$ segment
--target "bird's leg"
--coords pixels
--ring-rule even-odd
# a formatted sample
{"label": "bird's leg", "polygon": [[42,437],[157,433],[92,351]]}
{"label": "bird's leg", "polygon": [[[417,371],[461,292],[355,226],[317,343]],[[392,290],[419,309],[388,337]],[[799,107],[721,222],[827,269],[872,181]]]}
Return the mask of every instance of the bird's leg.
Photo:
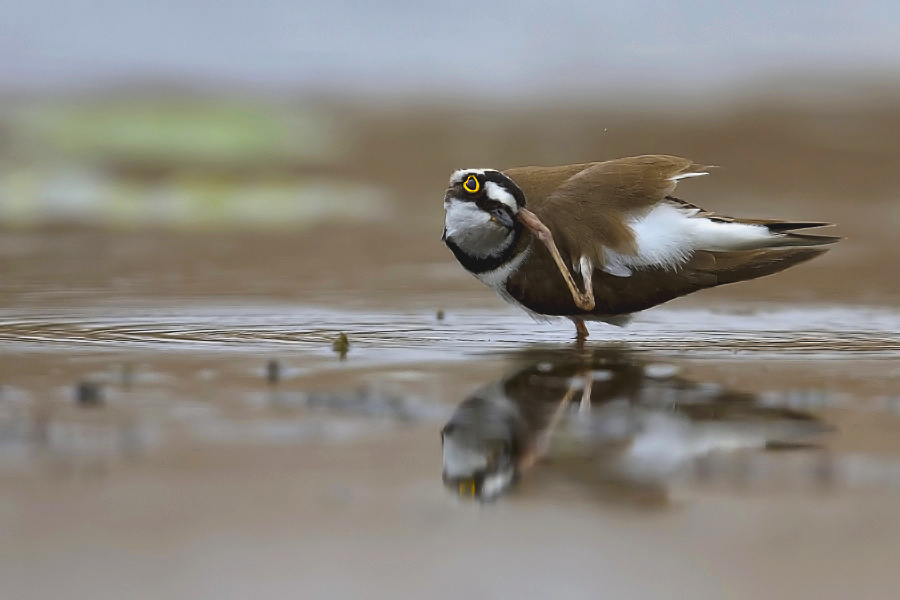
{"label": "bird's leg", "polygon": [[554,433],[576,394],[580,388],[582,395],[579,406],[579,415],[582,419],[590,417],[592,387],[593,379],[590,371],[582,371],[578,377],[573,377],[565,394],[559,402],[547,425],[540,433],[531,447],[519,461],[518,466],[519,470],[526,470],[533,466],[538,460],[547,454]]}
{"label": "bird's leg", "polygon": [[585,277],[586,290],[584,294],[579,290],[569,269],[564,262],[555,243],[551,232],[534,213],[524,208],[519,208],[517,218],[547,247],[566,282],[575,303],[578,308],[585,311],[593,310],[595,304],[589,276]]}
{"label": "bird's leg", "polygon": [[[590,300],[592,309],[594,305],[594,300],[592,286],[592,280],[593,266],[590,260],[586,256],[582,256],[579,262],[579,265],[584,284],[585,294]],[[585,342],[589,335],[589,331],[583,318],[579,317],[573,317],[572,319],[576,327],[576,344],[579,348],[583,348]]]}
{"label": "bird's leg", "polygon": [[572,381],[568,389],[563,397],[559,402],[547,425],[539,434],[535,442],[531,447],[519,461],[518,468],[521,470],[526,470],[532,466],[547,453],[553,433],[557,427],[565,412],[578,390],[576,383]]}
{"label": "bird's leg", "polygon": [[590,415],[591,409],[591,399],[593,379],[592,375],[589,371],[583,374],[584,385],[583,385],[582,396],[579,407],[579,413],[582,417]]}
{"label": "bird's leg", "polygon": [[577,317],[570,317],[576,328],[576,341],[583,343],[585,339],[589,336],[589,331],[585,323],[583,318]]}

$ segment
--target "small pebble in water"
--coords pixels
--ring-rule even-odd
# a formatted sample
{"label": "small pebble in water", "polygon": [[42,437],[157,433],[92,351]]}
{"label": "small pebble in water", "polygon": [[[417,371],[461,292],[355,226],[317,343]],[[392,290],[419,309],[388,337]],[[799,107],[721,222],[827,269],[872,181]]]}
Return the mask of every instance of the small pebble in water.
{"label": "small pebble in water", "polygon": [[96,383],[88,381],[83,381],[78,383],[76,390],[76,400],[79,405],[85,407],[97,407],[103,404],[102,390],[100,385]]}
{"label": "small pebble in water", "polygon": [[436,312],[435,316],[438,321],[443,321],[445,317],[445,313],[443,309],[438,309]]}
{"label": "small pebble in water", "polygon": [[345,359],[350,347],[349,341],[347,336],[345,333],[341,332],[336,340],[333,342],[332,347],[335,352],[339,354],[341,360]]}
{"label": "small pebble in water", "polygon": [[281,376],[281,368],[279,362],[273,359],[269,360],[266,366],[266,378],[268,382],[273,385],[279,383]]}

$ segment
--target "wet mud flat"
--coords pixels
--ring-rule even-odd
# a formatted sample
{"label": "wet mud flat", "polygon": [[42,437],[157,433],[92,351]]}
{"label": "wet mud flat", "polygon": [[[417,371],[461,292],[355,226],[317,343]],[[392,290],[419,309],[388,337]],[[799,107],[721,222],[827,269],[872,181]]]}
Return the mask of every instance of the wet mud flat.
{"label": "wet mud flat", "polygon": [[[900,314],[890,308],[807,305],[660,308],[644,314],[629,329],[596,328],[586,347],[574,348],[567,325],[538,323],[507,309],[446,306],[443,318],[424,308],[362,310],[331,305],[170,299],[139,303],[99,298],[94,306],[14,306],[0,312],[0,566],[5,593],[17,598],[376,597],[594,597],[803,598],[890,597],[900,582],[892,557],[900,539]],[[450,422],[467,458],[460,462],[446,450]],[[489,424],[499,416],[519,424],[498,431]],[[335,345],[339,332],[347,333],[347,346]],[[484,483],[503,480],[487,495]],[[515,470],[509,481],[491,475]]]}

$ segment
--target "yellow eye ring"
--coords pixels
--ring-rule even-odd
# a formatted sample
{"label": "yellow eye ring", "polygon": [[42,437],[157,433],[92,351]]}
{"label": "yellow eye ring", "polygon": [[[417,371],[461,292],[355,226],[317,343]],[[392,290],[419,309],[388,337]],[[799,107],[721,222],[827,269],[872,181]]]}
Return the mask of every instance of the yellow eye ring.
{"label": "yellow eye ring", "polygon": [[481,186],[478,180],[474,175],[470,175],[465,181],[463,185],[464,189],[468,192],[474,194],[479,191]]}

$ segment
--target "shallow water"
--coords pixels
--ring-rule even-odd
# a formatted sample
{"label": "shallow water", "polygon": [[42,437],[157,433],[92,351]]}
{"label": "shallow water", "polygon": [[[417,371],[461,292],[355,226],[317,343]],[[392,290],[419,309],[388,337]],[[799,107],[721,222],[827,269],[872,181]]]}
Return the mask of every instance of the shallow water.
{"label": "shallow water", "polygon": [[[352,332],[356,357],[369,360],[381,353],[389,361],[403,360],[405,351],[414,352],[416,357],[432,356],[454,361],[476,354],[512,351],[531,344],[567,344],[573,340],[573,327],[566,320],[536,321],[512,310],[452,310],[439,319],[434,312],[414,311],[395,312],[339,310],[315,306],[277,305],[257,306],[195,304],[158,306],[126,309],[111,307],[0,311],[0,340],[9,351],[47,352],[95,349],[120,351],[267,352],[285,349],[318,353],[341,331]],[[802,306],[740,310],[725,305],[714,311],[658,308],[646,312],[625,328],[593,324],[594,338],[605,343],[627,343],[635,349],[658,352],[693,353],[711,357],[738,351],[800,355],[821,353],[823,357],[871,356],[890,358],[900,352],[900,312],[878,308]],[[839,350],[851,353],[835,355]]]}
{"label": "shallow water", "polygon": [[[203,294],[150,293],[155,275],[120,276],[118,289],[94,281],[79,291],[36,260],[7,281],[0,318],[0,577],[11,598],[379,597],[540,596],[595,597],[599,590],[621,597],[755,598],[786,595],[800,598],[891,597],[900,580],[891,558],[900,540],[900,312],[890,307],[795,302],[679,302],[647,312],[625,329],[596,324],[585,347],[576,347],[569,322],[536,322],[477,292],[444,293],[440,287],[413,295],[390,288],[397,264],[384,268],[380,294],[283,299],[264,275],[253,282],[266,294],[221,294],[238,280],[227,271],[212,283],[195,275],[174,288],[207,291]],[[448,476],[440,431],[473,397],[529,417],[513,436],[487,436],[492,470],[506,464],[516,473],[494,493],[482,494],[485,477]],[[475,439],[483,439],[495,412],[463,419]],[[345,359],[333,345],[341,331],[349,337]],[[432,267],[413,265],[402,272],[405,279]]]}

